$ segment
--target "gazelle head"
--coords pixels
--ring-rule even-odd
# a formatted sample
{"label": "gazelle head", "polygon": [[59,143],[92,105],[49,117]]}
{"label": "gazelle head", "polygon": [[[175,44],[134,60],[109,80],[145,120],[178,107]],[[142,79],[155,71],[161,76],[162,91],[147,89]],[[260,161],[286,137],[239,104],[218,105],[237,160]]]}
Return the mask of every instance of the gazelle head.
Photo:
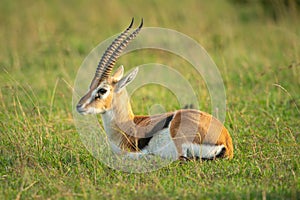
{"label": "gazelle head", "polygon": [[117,59],[121,53],[131,40],[135,38],[140,31],[143,25],[143,19],[141,22],[140,26],[130,34],[129,33],[131,28],[133,24],[134,19],[132,19],[131,23],[128,28],[119,35],[111,44],[106,50],[103,55],[99,63],[94,77],[91,83],[88,91],[80,100],[77,105],[77,111],[81,114],[95,114],[99,113],[102,114],[111,108],[113,99],[115,94],[119,92],[134,79],[138,71],[138,68],[135,68],[134,70],[124,77],[123,78],[124,69],[121,65],[112,76],[111,73]]}

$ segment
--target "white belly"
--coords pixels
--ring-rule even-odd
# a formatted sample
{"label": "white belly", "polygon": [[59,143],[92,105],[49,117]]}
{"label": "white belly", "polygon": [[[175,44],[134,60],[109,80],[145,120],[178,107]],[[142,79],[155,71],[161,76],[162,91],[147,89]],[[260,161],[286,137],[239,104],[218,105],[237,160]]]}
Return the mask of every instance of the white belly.
{"label": "white belly", "polygon": [[211,159],[220,154],[223,148],[225,148],[224,145],[218,145],[202,144],[184,143],[182,146],[183,156],[189,158],[202,158]]}
{"label": "white belly", "polygon": [[162,130],[153,136],[149,143],[142,151],[143,153],[148,154],[152,154],[157,155],[163,158],[167,158],[173,160],[174,160],[178,158],[178,155],[176,147],[173,140],[172,139],[168,128]]}

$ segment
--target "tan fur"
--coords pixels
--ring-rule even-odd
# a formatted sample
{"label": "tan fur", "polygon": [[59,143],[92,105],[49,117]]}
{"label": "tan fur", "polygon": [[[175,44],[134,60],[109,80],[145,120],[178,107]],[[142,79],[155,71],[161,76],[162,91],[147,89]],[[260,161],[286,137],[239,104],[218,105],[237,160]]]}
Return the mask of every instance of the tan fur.
{"label": "tan fur", "polygon": [[[105,99],[94,100],[87,106],[92,106],[99,109],[113,109],[116,121],[110,123],[113,130],[112,134],[120,138],[120,142],[119,147],[122,149],[135,152],[135,151],[139,151],[137,143],[140,138],[145,138],[153,136],[155,133],[153,129],[158,123],[164,120],[170,115],[174,115],[174,116],[170,124],[170,132],[176,146],[179,155],[182,155],[182,144],[185,143],[207,144],[218,145],[224,145],[226,149],[224,156],[229,158],[233,158],[233,151],[232,140],[227,130],[223,125],[223,124],[209,114],[195,110],[180,110],[176,112],[172,112],[153,116],[135,116],[132,111],[127,94],[126,89],[118,93],[112,93]],[[114,89],[112,85],[112,90]]]}
{"label": "tan fur", "polygon": [[[123,73],[120,69],[111,77],[98,84],[98,86],[88,92],[80,101],[77,105],[85,108],[79,108],[78,110],[83,112],[90,107],[95,108],[100,111],[103,110],[103,116],[108,109],[112,112],[113,120],[105,122],[108,124],[111,138],[116,141],[121,149],[134,152],[139,151],[138,144],[139,140],[143,138],[147,138],[151,137],[163,129],[162,125],[167,118],[171,116],[173,117],[168,127],[172,138],[177,149],[179,157],[183,155],[182,148],[182,144],[191,143],[198,144],[225,145],[225,150],[224,157],[233,158],[233,149],[232,140],[227,130],[223,125],[223,124],[209,114],[196,110],[189,109],[152,116],[135,116],[132,111],[128,95],[127,96],[126,88],[118,92],[114,92],[116,86]],[[100,84],[105,84],[108,86],[111,91],[107,97],[103,99],[95,99],[88,103],[86,103],[93,93]]]}
{"label": "tan fur", "polygon": [[233,158],[233,151],[232,140],[226,128],[218,120],[207,113],[196,110],[180,110],[176,112],[171,112],[163,114],[151,116],[134,116],[132,112],[128,97],[125,97],[125,91],[123,91],[115,97],[119,101],[113,101],[116,115],[120,121],[114,126],[117,126],[119,130],[117,134],[122,134],[122,148],[132,151],[140,151],[137,147],[138,139],[153,136],[154,132],[150,132],[158,123],[164,120],[169,116],[174,115],[173,119],[170,124],[170,132],[180,156],[182,152],[182,144],[185,143],[207,144],[218,145],[224,145],[226,149],[224,156],[229,158]]}
{"label": "tan fur", "polygon": [[171,123],[170,129],[171,135],[175,142],[175,144],[179,154],[182,154],[182,144],[185,143],[190,143],[190,142],[198,144],[203,144],[201,143],[207,144],[224,145],[226,149],[225,156],[231,158],[233,157],[233,151],[232,140],[226,128],[218,120],[214,118],[209,114],[200,111],[194,110],[179,110],[174,117]]}
{"label": "tan fur", "polygon": [[98,99],[94,101],[91,102],[87,107],[87,108],[89,107],[102,108],[106,109],[110,109],[111,107],[112,97],[113,99],[112,95],[110,95],[104,100],[102,100]]}
{"label": "tan fur", "polygon": [[129,101],[126,90],[124,90],[114,96],[114,100],[112,102],[113,111],[116,121],[111,122],[111,125],[115,131],[113,134],[121,135],[121,142],[120,146],[122,149],[126,149],[130,151],[139,151],[137,144],[138,140],[142,138],[147,138],[153,136],[156,132],[159,127],[159,123],[163,121],[168,117],[174,113],[166,113],[157,115],[149,116],[134,116]]}

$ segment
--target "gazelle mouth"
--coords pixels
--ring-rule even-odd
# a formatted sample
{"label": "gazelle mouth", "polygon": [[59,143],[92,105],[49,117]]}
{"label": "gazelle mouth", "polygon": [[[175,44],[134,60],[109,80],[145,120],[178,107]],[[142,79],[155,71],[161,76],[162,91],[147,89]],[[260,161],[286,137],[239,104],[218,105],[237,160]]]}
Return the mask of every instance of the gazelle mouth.
{"label": "gazelle mouth", "polygon": [[87,113],[86,114],[86,109],[83,108],[82,105],[78,105],[77,104],[76,109],[79,114],[86,115]]}
{"label": "gazelle mouth", "polygon": [[85,108],[81,105],[77,105],[76,108],[77,112],[82,115],[95,114],[103,114],[107,111],[104,109],[89,108]]}

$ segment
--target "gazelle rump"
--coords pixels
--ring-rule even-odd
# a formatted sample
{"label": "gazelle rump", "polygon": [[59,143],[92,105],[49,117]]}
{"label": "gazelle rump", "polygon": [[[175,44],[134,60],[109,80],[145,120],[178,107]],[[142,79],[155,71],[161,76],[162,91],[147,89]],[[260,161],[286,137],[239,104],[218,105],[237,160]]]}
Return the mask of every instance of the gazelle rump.
{"label": "gazelle rump", "polygon": [[167,158],[190,159],[196,158],[207,159],[212,159],[226,157],[233,158],[233,149],[232,140],[229,133],[222,123],[211,115],[201,111],[190,109],[185,109],[167,113],[149,116],[137,116],[133,114],[129,98],[125,87],[135,78],[138,72],[138,67],[123,77],[124,69],[121,65],[112,76],[111,73],[117,59],[122,51],[137,35],[140,31],[143,25],[143,20],[138,28],[130,33],[133,23],[133,18],[130,26],[118,36],[106,50],[103,55],[99,63],[94,77],[91,83],[88,91],[80,100],[77,105],[77,111],[81,114],[101,114],[105,131],[110,142],[113,151],[118,153],[126,151],[130,155],[139,157],[148,154],[156,155]]}

